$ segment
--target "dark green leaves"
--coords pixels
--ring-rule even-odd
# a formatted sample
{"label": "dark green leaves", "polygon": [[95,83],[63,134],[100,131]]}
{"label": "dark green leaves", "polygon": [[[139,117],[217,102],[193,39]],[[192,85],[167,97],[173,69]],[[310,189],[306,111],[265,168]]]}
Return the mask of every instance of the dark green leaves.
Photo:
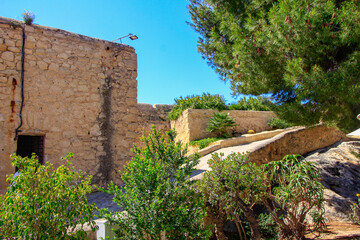
{"label": "dark green leaves", "polygon": [[52,164],[40,165],[34,155],[30,158],[12,155],[13,165],[19,168],[21,173],[18,177],[9,176],[8,181],[10,186],[7,192],[4,196],[0,196],[0,238],[43,239],[85,239],[86,233],[81,227],[88,223],[95,231],[95,224],[92,220],[92,214],[96,207],[88,204],[85,195],[92,192],[91,183],[91,177],[84,177],[84,173],[75,171],[73,166],[67,161],[72,158],[74,154],[70,153],[64,160],[64,165],[54,169]]}
{"label": "dark green leaves", "polygon": [[223,96],[217,95],[212,95],[208,93],[203,93],[202,97],[197,95],[190,96],[184,97],[186,98],[180,97],[179,99],[175,99],[175,103],[174,107],[169,114],[168,117],[171,120],[176,120],[181,114],[181,113],[187,109],[206,109],[223,110],[228,109],[228,107],[225,103],[225,100]]}
{"label": "dark green leaves", "polygon": [[141,138],[144,144],[143,148],[134,147],[133,151],[136,155],[127,165],[122,175],[124,185],[122,189],[112,183],[106,191],[115,195],[114,201],[121,206],[124,212],[117,214],[102,212],[110,222],[115,224],[121,227],[116,232],[118,239],[160,239],[163,234],[169,239],[207,239],[209,232],[201,226],[205,213],[202,207],[203,203],[198,194],[193,187],[193,182],[189,180],[190,176],[198,162],[198,156],[186,156],[187,150],[181,144],[174,141],[175,135],[173,131],[168,132],[166,138],[153,127],[151,135]]}
{"label": "dark green leaves", "polygon": [[310,213],[314,218],[314,229],[319,230],[324,226],[323,211],[322,205],[324,200],[323,195],[323,188],[322,184],[318,182],[319,177],[319,173],[316,167],[309,162],[305,162],[301,156],[295,155],[291,155],[285,156],[282,160],[259,166],[251,162],[245,154],[234,153],[229,155],[225,158],[219,154],[214,154],[208,163],[213,170],[206,173],[201,183],[201,188],[208,202],[209,207],[212,211],[213,218],[221,219],[221,215],[232,219],[240,225],[240,213],[242,212],[249,222],[252,233],[252,239],[259,239],[261,234],[263,234],[259,225],[258,214],[253,208],[255,204],[261,204],[265,205],[274,222],[278,225],[280,236],[284,239],[303,239],[308,226],[305,221],[305,217]]}
{"label": "dark green leaves", "polygon": [[234,94],[251,94],[255,95],[270,94],[280,107],[276,109],[279,116],[293,123],[309,125],[321,122],[334,123],[343,130],[350,131],[360,126],[359,122],[355,118],[360,110],[359,63],[360,15],[360,3],[356,0],[347,1],[325,0],[299,1],[295,0],[268,1],[262,0],[237,1],[227,0],[192,0],[189,7],[192,18],[192,27],[201,35],[198,44],[199,51],[208,62],[219,74],[222,79],[230,80]]}
{"label": "dark green leaves", "polygon": [[216,113],[216,111],[210,119],[209,118],[208,126],[206,130],[207,131],[216,133],[218,137],[226,137],[230,135],[227,132],[230,127],[232,127],[236,126],[236,124],[234,120],[230,117],[228,113],[220,113],[222,112]]}

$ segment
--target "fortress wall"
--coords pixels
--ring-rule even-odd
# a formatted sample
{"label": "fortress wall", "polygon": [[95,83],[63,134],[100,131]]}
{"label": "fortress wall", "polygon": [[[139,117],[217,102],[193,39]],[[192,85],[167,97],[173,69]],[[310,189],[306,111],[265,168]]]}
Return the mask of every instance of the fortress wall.
{"label": "fortress wall", "polygon": [[[94,182],[102,185],[115,177],[115,170],[121,169],[125,162],[131,158],[130,148],[138,137],[137,92],[137,57],[134,49],[129,46],[88,37],[58,29],[35,25],[29,26],[11,19],[0,18],[0,177],[0,191],[4,192],[6,175],[14,173],[9,156],[17,151],[17,140],[15,140],[15,130],[20,124],[21,90],[23,86],[24,93],[22,115],[23,123],[19,130],[18,135],[42,136],[44,140],[44,160],[59,165],[63,163],[59,158],[70,152],[76,154],[73,163],[77,169],[81,169],[94,176]],[[24,51],[24,68],[22,68],[23,31],[24,27],[25,40]],[[24,74],[24,85],[22,86],[22,69]]]}

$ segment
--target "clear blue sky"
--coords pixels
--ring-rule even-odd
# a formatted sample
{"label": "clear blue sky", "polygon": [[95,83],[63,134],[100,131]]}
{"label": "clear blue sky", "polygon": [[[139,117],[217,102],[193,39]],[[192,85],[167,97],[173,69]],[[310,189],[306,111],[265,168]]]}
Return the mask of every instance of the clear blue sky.
{"label": "clear blue sky", "polygon": [[133,41],[124,38],[123,43],[134,47],[138,57],[138,102],[145,103],[173,104],[175,98],[194,94],[200,95],[204,92],[223,95],[228,102],[234,102],[230,89],[230,84],[222,82],[197,51],[197,33],[187,25],[185,21],[190,21],[190,16],[187,9],[188,1],[184,0],[60,0],[0,0],[0,16],[22,20],[21,14],[25,9],[36,14],[35,24],[53,27],[93,37],[111,41],[130,33],[136,34],[140,39]]}

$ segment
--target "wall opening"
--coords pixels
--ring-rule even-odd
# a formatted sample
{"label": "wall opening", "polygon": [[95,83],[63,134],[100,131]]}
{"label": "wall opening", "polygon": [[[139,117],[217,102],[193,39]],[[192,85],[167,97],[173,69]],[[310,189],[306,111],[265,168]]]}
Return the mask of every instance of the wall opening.
{"label": "wall opening", "polygon": [[44,164],[44,136],[38,136],[24,135],[20,135],[18,136],[17,145],[17,149],[16,154],[22,157],[31,157],[34,152],[38,158],[40,164]]}

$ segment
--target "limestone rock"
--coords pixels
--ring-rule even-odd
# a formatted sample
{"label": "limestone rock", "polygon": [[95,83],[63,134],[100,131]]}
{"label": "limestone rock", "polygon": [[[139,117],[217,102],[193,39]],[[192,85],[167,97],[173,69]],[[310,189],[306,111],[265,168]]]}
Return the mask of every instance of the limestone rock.
{"label": "limestone rock", "polygon": [[327,219],[347,221],[351,203],[357,200],[356,194],[360,192],[360,141],[352,141],[350,142],[343,142],[331,147],[317,150],[308,156],[306,160],[314,163],[320,170],[322,178],[321,181],[325,188],[325,196],[326,202],[325,207]]}
{"label": "limestone rock", "polygon": [[13,61],[14,59],[14,54],[11,52],[3,52],[1,56],[2,58],[3,59],[9,61]]}

